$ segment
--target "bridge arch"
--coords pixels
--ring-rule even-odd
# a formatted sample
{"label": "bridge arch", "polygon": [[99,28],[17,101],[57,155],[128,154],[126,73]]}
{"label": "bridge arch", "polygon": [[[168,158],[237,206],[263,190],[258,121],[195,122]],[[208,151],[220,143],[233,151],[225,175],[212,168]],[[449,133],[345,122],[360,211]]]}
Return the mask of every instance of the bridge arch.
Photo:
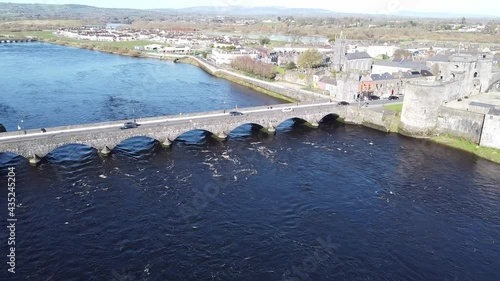
{"label": "bridge arch", "polygon": [[[210,136],[214,136],[218,138],[219,138],[219,135],[218,134],[206,129],[190,129],[176,135],[172,135],[169,139],[171,141],[178,141],[184,137],[197,132],[203,135],[204,135],[205,138]],[[228,137],[226,136],[220,135],[220,139],[224,139]]]}
{"label": "bridge arch", "polygon": [[288,122],[292,121],[294,125],[304,125],[311,126],[311,124],[306,120],[302,118],[296,117],[291,117],[281,121],[278,125],[277,127],[281,126]]}
{"label": "bridge arch", "polygon": [[488,88],[485,92],[487,93],[492,90],[495,90],[500,92],[500,79],[495,80],[493,83],[492,82]]}
{"label": "bridge arch", "polygon": [[227,133],[230,134],[236,131],[237,131],[243,127],[248,126],[250,126],[250,130],[255,131],[265,129],[267,128],[261,124],[248,122],[246,123],[239,124],[231,128],[229,128]]}

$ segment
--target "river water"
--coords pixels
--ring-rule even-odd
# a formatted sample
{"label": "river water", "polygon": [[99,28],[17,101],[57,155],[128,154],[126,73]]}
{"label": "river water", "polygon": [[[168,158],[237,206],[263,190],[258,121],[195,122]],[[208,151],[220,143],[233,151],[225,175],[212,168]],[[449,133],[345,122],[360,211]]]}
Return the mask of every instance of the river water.
{"label": "river water", "polygon": [[0,44],[1,89],[0,98],[0,121],[9,131],[16,130],[18,126],[29,129],[98,122],[213,110],[281,103],[276,99],[219,78],[215,78],[195,66],[151,59],[139,59],[119,56],[92,51],[40,43],[21,44]]}
{"label": "river water", "polygon": [[[246,124],[232,132],[227,142],[217,142],[200,131],[192,131],[178,138],[171,149],[165,150],[149,138],[133,138],[119,145],[110,158],[102,158],[90,147],[70,145],[57,149],[37,168],[30,167],[25,159],[11,154],[0,154],[0,171],[2,175],[1,204],[1,280],[441,280],[500,280],[500,166],[469,154],[429,142],[383,133],[359,126],[347,126],[325,119],[318,129],[312,129],[290,120],[279,126],[275,136],[265,136]],[[191,66],[119,57],[79,50],[44,45],[37,48],[72,52],[76,56],[93,57],[90,63],[108,68],[106,60],[145,64],[162,64],[158,68],[167,77],[187,72],[213,85],[205,94],[219,91],[228,97],[241,93],[241,99],[258,104],[273,102],[254,99],[258,94],[202,74]],[[16,275],[7,272],[7,235],[5,215],[7,211],[7,167],[16,167],[16,217]],[[64,112],[49,111],[44,115],[37,115],[40,123],[77,123],[81,120],[108,119],[104,109],[92,111],[100,116],[61,119],[71,101],[59,102],[54,93],[51,104]],[[158,109],[184,112],[209,109],[212,104],[180,103],[173,109]],[[152,102],[146,96],[135,99],[141,104],[169,104],[168,100],[153,96]],[[137,75],[137,71],[128,71],[119,77],[124,81]],[[80,78],[98,81],[107,72],[95,70],[97,77]],[[51,85],[50,92],[57,93],[59,84],[46,77]],[[82,99],[72,111],[76,113],[80,105],[93,109]],[[144,109],[142,113],[154,115],[158,111]],[[87,91],[73,86],[71,93]],[[104,85],[100,93],[112,88]],[[183,97],[192,99],[187,91]],[[14,82],[0,78],[6,84]],[[76,58],[70,65],[79,64]],[[192,84],[203,86],[193,79]]]}

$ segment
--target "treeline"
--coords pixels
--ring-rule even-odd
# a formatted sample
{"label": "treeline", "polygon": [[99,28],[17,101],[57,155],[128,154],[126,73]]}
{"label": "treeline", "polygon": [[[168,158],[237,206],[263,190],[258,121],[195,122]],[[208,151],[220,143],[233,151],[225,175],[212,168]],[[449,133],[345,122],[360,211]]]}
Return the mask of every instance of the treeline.
{"label": "treeline", "polygon": [[231,64],[231,67],[237,70],[240,70],[253,75],[262,77],[262,78],[270,80],[275,79],[276,75],[275,67],[272,65],[263,63],[257,60],[245,56],[241,56],[234,59]]}

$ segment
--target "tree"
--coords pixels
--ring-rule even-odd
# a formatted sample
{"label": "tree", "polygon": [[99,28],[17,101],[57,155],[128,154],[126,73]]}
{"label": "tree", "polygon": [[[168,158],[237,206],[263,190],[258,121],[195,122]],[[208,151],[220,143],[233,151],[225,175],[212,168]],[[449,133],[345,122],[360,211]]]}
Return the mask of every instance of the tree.
{"label": "tree", "polygon": [[272,41],[268,38],[261,38],[260,41],[260,45],[266,45],[270,43]]}
{"label": "tree", "polygon": [[328,40],[329,43],[334,43],[335,41],[335,37],[330,37]]}
{"label": "tree", "polygon": [[485,28],[483,32],[489,34],[495,34],[496,32],[496,31],[498,24],[494,22],[490,22],[485,25]]}
{"label": "tree", "polygon": [[412,58],[412,55],[408,50],[398,49],[394,52],[394,60],[407,60]]}
{"label": "tree", "polygon": [[461,22],[462,25],[465,25],[466,23],[466,18],[464,17],[462,17]]}
{"label": "tree", "polygon": [[258,76],[260,76],[266,79],[271,80],[276,77],[276,70],[274,65],[266,64],[246,56],[241,56],[234,59],[231,63],[231,67],[237,70],[239,70]]}
{"label": "tree", "polygon": [[288,62],[285,66],[285,69],[289,70],[294,69],[297,67],[295,63],[292,61]]}
{"label": "tree", "polygon": [[316,49],[308,49],[300,55],[299,54],[298,61],[298,66],[301,68],[312,68],[320,66],[323,62],[323,58],[321,53]]}

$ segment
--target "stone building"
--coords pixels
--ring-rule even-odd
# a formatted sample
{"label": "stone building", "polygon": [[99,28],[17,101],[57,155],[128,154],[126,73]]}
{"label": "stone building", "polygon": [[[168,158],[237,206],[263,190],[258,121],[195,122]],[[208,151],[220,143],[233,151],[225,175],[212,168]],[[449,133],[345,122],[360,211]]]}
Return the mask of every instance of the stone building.
{"label": "stone building", "polygon": [[330,95],[334,98],[339,100],[348,101],[353,101],[357,98],[358,94],[358,90],[360,77],[359,74],[351,73],[342,73],[344,74],[339,74],[335,77],[336,81],[336,86],[331,87]]}
{"label": "stone building", "polygon": [[358,92],[361,95],[359,96],[363,96],[367,97],[373,94],[375,86],[375,84],[371,76],[369,75],[364,75],[360,78]]}
{"label": "stone building", "polygon": [[373,61],[372,57],[365,52],[355,52],[353,53],[347,53],[345,56],[344,64],[342,66],[342,71],[346,71],[347,72],[351,71],[366,72],[371,70],[372,65]]}

